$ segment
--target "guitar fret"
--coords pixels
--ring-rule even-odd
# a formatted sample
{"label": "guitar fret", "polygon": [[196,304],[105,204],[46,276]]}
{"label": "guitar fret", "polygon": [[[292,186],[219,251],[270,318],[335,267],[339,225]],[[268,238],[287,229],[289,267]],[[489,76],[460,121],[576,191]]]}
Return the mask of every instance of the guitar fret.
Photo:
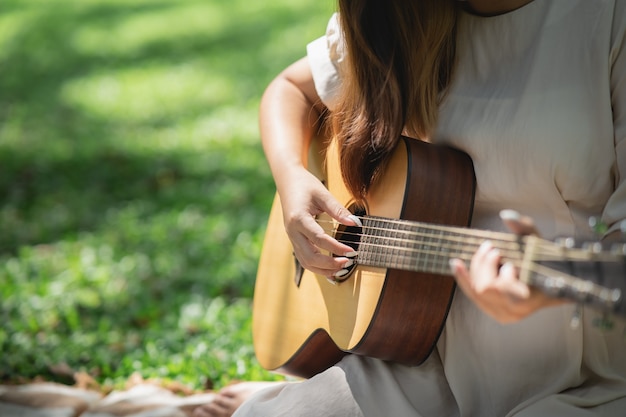
{"label": "guitar fret", "polygon": [[391,238],[393,230],[393,226],[391,227],[387,227],[383,228],[383,232],[382,234],[383,238],[382,241],[382,245],[386,250],[384,251],[388,260],[393,263],[394,261],[393,254],[395,246],[391,244],[392,242]]}
{"label": "guitar fret", "polygon": [[[411,270],[415,270],[414,264],[418,256],[411,255],[416,252],[416,242],[410,239],[404,238],[403,241],[403,265],[405,269]],[[404,235],[410,235],[415,232],[416,227],[405,223],[402,228]]]}
{"label": "guitar fret", "polygon": [[[414,246],[416,250],[420,255],[416,257],[414,265],[415,270],[419,271],[423,271],[423,268],[419,265],[423,263],[426,258],[425,254],[424,253],[424,246],[421,242],[417,243]],[[417,233],[428,232],[426,231],[421,231],[419,227],[415,229]]]}
{"label": "guitar fret", "polygon": [[425,242],[427,243],[426,248],[424,255],[423,270],[426,272],[431,272],[438,255],[437,254],[437,250],[438,240],[434,236],[434,230],[424,232],[426,237]]}
{"label": "guitar fret", "polygon": [[[381,249],[385,247],[383,238],[386,230],[382,226],[379,220],[376,224],[376,231],[375,236],[377,237],[375,241],[376,247]],[[383,256],[384,253],[382,249],[376,252],[375,260],[378,265],[383,265],[385,260]]]}
{"label": "guitar fret", "polygon": [[394,228],[396,232],[399,237],[399,243],[396,243],[397,249],[393,251],[392,256],[395,262],[395,267],[399,269],[407,269],[407,260],[410,260],[410,257],[406,256],[407,253],[411,253],[407,249],[409,245],[409,240],[404,237],[409,229],[411,228],[404,223],[397,223]]}
{"label": "guitar fret", "polygon": [[439,230],[437,234],[437,245],[440,249],[442,253],[437,259],[438,261],[435,260],[435,257],[433,257],[433,263],[434,263],[433,267],[432,272],[442,274],[446,271],[449,275],[449,267],[444,271],[443,267],[449,263],[448,249],[446,245],[443,244],[443,231]]}
{"label": "guitar fret", "polygon": [[406,269],[405,258],[406,260],[407,246],[408,242],[404,237],[407,232],[407,226],[403,223],[399,223],[394,224],[393,227],[395,234],[395,243],[396,249],[391,251],[389,255],[393,262],[395,268],[400,269]]}

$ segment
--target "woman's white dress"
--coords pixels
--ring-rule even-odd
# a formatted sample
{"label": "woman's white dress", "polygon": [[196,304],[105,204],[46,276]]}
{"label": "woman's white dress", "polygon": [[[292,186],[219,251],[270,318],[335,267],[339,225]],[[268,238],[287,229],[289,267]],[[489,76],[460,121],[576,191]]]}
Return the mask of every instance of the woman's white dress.
{"label": "woman's white dress", "polygon": [[[452,88],[442,108],[438,130],[431,141],[452,145],[468,153],[473,159],[478,184],[472,226],[496,231],[503,228],[497,212],[509,207],[532,217],[544,237],[573,236],[584,239],[593,236],[588,225],[589,216],[599,216],[614,229],[626,218],[626,0],[536,0],[521,8],[501,16],[483,17],[462,13],[458,35],[458,66]],[[479,310],[458,290],[435,353],[422,366],[411,368],[351,355],[330,370],[302,383],[292,383],[263,392],[243,406],[235,416],[312,416],[529,417],[626,416],[626,334],[624,321],[616,320],[612,330],[604,330],[592,325],[599,314],[585,307],[582,311],[582,323],[575,329],[570,324],[575,305],[567,305],[543,310],[516,324],[500,325]],[[308,45],[308,55],[318,93],[329,109],[341,84],[343,53],[340,31],[335,15],[330,21],[326,35]]]}

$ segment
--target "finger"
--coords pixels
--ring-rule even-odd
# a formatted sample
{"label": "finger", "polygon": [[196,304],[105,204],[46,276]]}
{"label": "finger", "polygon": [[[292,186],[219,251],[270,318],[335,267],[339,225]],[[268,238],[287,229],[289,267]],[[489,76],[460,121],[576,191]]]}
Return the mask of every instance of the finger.
{"label": "finger", "polygon": [[295,255],[302,267],[312,272],[328,277],[339,277],[343,276],[348,272],[347,268],[349,268],[356,262],[355,258],[358,254],[351,248],[349,248],[351,252],[346,254],[348,256],[335,256],[323,253],[304,235],[298,234],[292,239],[293,248]]}
{"label": "finger", "polygon": [[465,264],[462,260],[455,258],[449,261],[452,273],[456,280],[459,286],[461,286],[464,291],[470,291],[470,280],[469,273]]}
{"label": "finger", "polygon": [[497,278],[500,260],[500,252],[496,247],[495,249],[490,241],[485,241],[480,246],[470,263],[469,273],[473,290],[479,293],[483,293],[489,289],[493,282]]}
{"label": "finger", "polygon": [[512,301],[517,302],[529,299],[531,294],[530,289],[527,285],[519,280],[517,276],[517,271],[512,263],[505,263],[500,270],[499,278],[496,282],[496,286],[502,293],[507,294]]}
{"label": "finger", "polygon": [[466,265],[465,262],[459,259],[451,259],[450,262],[451,269],[455,278],[457,283],[461,289],[469,298],[478,303],[480,301],[475,288],[475,284],[469,270]]}
{"label": "finger", "polygon": [[450,262],[451,269],[459,286],[465,295],[477,305],[483,312],[492,317],[495,318],[501,315],[498,305],[493,303],[493,292],[484,292],[479,294],[476,290],[471,275],[464,262],[458,259],[452,259]]}
{"label": "finger", "polygon": [[344,225],[351,226],[362,226],[360,219],[351,212],[337,201],[331,194],[327,194],[322,197],[319,208],[320,212],[324,212],[337,221]]}
{"label": "finger", "polygon": [[335,275],[339,272],[350,267],[354,262],[352,259],[343,257],[335,257],[319,253],[313,253],[309,250],[302,251],[294,246],[294,252],[302,267],[316,274],[322,275],[326,277],[338,276],[342,276],[346,274],[341,274]]}
{"label": "finger", "polygon": [[505,225],[514,233],[518,235],[539,235],[537,230],[532,219],[527,216],[523,216],[518,212],[514,210],[506,209],[499,212],[500,217]]}
{"label": "finger", "polygon": [[[451,269],[459,286],[468,298],[472,300],[482,311],[500,323],[516,322],[527,316],[540,307],[542,303],[537,301],[537,297],[531,289],[517,279],[517,272],[514,266],[508,262],[498,270],[498,261],[497,250],[493,249],[489,242],[485,242],[479,249],[471,261],[479,265],[474,269],[485,270],[490,276],[488,280],[483,277],[476,277],[474,271],[470,271],[461,260],[455,259],[450,261]],[[484,266],[490,264],[489,268]]]}
{"label": "finger", "polygon": [[304,218],[296,228],[296,231],[302,235],[314,246],[319,249],[328,251],[330,253],[335,254],[340,256],[351,255],[354,250],[351,246],[338,241],[323,229],[317,221],[312,217],[309,216]]}

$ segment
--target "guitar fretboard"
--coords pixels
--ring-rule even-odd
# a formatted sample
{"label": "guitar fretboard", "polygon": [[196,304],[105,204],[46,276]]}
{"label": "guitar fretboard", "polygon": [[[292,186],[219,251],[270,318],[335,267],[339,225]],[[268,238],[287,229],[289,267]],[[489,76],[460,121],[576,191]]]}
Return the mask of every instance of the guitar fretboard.
{"label": "guitar fretboard", "polygon": [[511,235],[467,229],[433,225],[374,217],[362,217],[363,226],[358,250],[359,254],[359,263],[364,265],[438,274],[450,275],[449,261],[454,257],[468,261],[481,243],[488,239],[493,241],[496,246],[502,251],[507,260],[521,262],[524,242],[519,239],[512,239]]}

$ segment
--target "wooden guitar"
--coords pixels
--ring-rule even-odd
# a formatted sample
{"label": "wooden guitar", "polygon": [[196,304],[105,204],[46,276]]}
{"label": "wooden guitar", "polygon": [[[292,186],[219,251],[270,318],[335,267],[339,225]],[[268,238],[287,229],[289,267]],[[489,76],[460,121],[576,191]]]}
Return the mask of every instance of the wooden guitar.
{"label": "wooden guitar", "polygon": [[366,207],[357,207],[343,184],[338,162],[338,150],[333,142],[322,151],[313,146],[307,168],[324,181],[331,193],[360,218],[363,227],[344,227],[323,214],[317,220],[329,234],[355,248],[358,253],[355,265],[339,284],[334,285],[325,278],[302,268],[294,256],[291,244],[284,230],[280,201],[276,195],[270,215],[256,280],[253,313],[253,337],[256,355],[261,365],[267,369],[308,378],[333,365],[345,354],[354,353],[411,365],[420,365],[432,351],[443,328],[455,288],[455,281],[450,275],[449,258],[460,258],[468,261],[481,243],[489,238],[500,250],[505,260],[514,263],[519,270],[520,279],[556,297],[565,297],[580,303],[592,304],[604,311],[626,315],[626,304],[623,300],[626,283],[624,264],[626,245],[620,244],[608,249],[596,242],[580,248],[570,238],[552,242],[536,237],[469,229],[475,188],[473,165],[468,155],[453,149],[404,138],[386,165],[384,173],[368,195]]}

